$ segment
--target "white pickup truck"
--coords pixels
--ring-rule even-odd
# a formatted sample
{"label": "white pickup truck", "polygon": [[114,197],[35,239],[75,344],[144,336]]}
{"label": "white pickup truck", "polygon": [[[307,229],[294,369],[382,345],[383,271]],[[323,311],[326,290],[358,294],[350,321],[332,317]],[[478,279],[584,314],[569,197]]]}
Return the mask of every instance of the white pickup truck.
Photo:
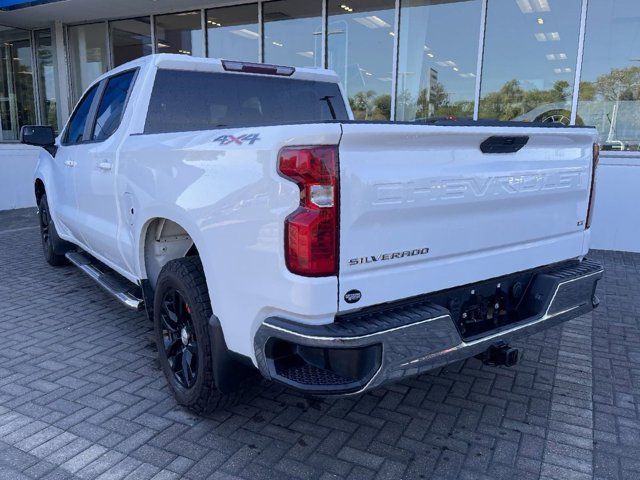
{"label": "white pickup truck", "polygon": [[161,365],[178,402],[198,412],[207,412],[228,399],[254,372],[312,395],[355,394],[481,353],[486,361],[510,366],[518,354],[506,344],[513,337],[530,334],[591,311],[599,303],[594,291],[604,269],[587,258],[598,150],[595,129],[518,123],[436,121],[426,124],[354,121],[337,76],[330,71],[158,54],[131,62],[103,75],[89,87],[57,139],[47,126],[25,126],[21,133],[22,142],[43,147],[34,182],[45,257],[51,265],[75,264],[126,306],[146,311],[154,326]]}

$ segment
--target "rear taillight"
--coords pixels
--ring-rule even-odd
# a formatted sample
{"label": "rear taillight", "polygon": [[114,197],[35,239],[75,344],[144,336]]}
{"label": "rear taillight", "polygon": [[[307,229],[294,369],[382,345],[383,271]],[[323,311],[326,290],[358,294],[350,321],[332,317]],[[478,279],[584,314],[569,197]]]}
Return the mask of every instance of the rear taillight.
{"label": "rear taillight", "polygon": [[591,176],[591,186],[588,209],[587,214],[586,224],[585,228],[588,229],[591,225],[593,215],[596,192],[596,177],[597,169],[599,161],[599,146],[596,142],[593,146],[592,175]]}
{"label": "rear taillight", "polygon": [[288,269],[293,273],[311,277],[336,275],[338,268],[338,206],[339,194],[338,171],[338,151],[336,146],[305,147],[285,148],[279,152],[278,168],[281,175],[297,184],[300,190],[300,206],[285,220],[285,256]]}

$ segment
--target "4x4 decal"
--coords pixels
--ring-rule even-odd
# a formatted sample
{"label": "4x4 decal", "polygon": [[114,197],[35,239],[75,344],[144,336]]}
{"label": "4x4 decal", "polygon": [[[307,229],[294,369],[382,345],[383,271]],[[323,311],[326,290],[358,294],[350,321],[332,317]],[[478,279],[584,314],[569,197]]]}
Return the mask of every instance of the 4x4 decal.
{"label": "4x4 decal", "polygon": [[252,146],[255,142],[260,140],[259,133],[252,133],[250,134],[244,134],[239,136],[229,135],[222,135],[213,140],[213,142],[218,142],[222,146],[233,144],[236,145],[244,145],[242,144],[247,143]]}

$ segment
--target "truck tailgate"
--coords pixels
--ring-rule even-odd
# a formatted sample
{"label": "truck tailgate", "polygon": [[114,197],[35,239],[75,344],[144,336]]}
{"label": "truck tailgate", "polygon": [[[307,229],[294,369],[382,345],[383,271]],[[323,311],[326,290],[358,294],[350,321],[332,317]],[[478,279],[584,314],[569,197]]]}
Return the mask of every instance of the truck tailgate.
{"label": "truck tailgate", "polygon": [[[588,231],[585,227],[590,191],[595,130],[588,128],[499,127],[345,123],[339,147],[340,177],[340,231],[339,310],[349,310],[467,284],[584,255]],[[482,153],[480,145],[492,137],[488,143],[499,150],[513,150],[505,153]],[[527,142],[519,151],[515,146],[522,138]]]}

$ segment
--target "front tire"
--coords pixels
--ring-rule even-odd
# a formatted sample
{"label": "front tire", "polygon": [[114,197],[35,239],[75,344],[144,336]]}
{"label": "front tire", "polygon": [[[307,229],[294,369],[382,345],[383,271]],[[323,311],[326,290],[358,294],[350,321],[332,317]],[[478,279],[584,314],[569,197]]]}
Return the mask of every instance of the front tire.
{"label": "front tire", "polygon": [[51,217],[46,194],[43,194],[40,199],[38,207],[38,213],[41,239],[46,262],[53,266],[59,266],[66,265],[68,262],[64,254],[72,248],[71,244],[61,239],[58,234],[53,220]]}
{"label": "front tire", "polygon": [[170,261],[163,267],[159,275],[154,296],[154,329],[160,364],[172,391],[178,403],[199,414],[208,413],[225,404],[230,400],[229,396],[221,394],[216,388],[213,370],[212,344],[209,331],[209,322],[212,312],[204,271],[199,257],[195,256]]}

